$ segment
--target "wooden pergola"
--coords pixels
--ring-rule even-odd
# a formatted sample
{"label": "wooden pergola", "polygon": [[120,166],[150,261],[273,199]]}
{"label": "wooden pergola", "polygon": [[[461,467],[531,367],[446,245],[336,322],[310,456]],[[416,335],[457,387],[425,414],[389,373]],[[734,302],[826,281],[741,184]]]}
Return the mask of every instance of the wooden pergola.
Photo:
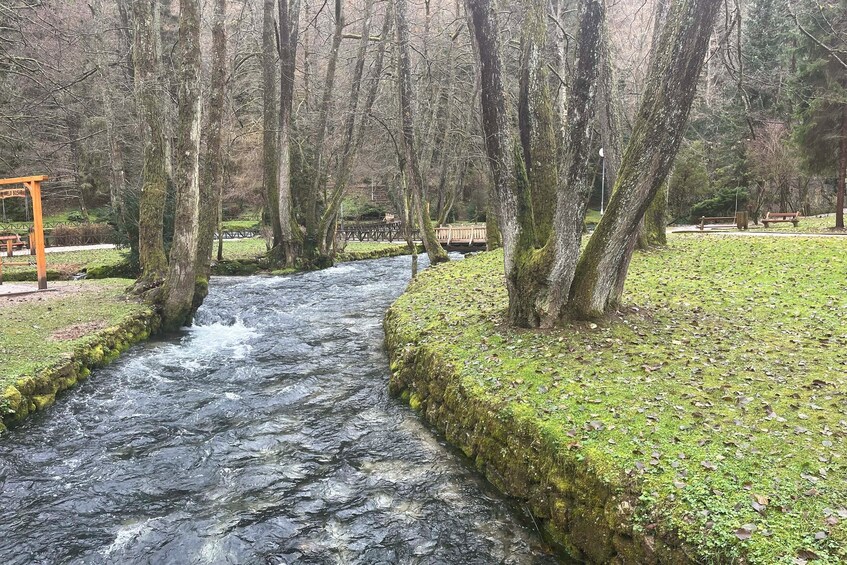
{"label": "wooden pergola", "polygon": [[[33,230],[31,235],[30,244],[35,249],[38,285],[38,290],[45,290],[47,286],[46,264],[41,195],[41,182],[46,181],[48,176],[36,176],[0,179],[0,200],[11,198],[26,198],[28,192],[32,202],[33,218]],[[2,188],[6,186],[12,186],[12,188]],[[13,185],[23,185],[17,187]]]}

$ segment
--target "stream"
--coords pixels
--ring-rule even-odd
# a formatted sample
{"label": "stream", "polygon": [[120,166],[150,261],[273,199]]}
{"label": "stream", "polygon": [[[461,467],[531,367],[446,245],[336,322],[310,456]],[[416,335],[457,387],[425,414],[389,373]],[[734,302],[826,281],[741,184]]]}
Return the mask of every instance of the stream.
{"label": "stream", "polygon": [[59,563],[456,564],[555,564],[541,543],[530,518],[489,487],[463,456],[437,439],[410,409],[387,394],[389,372],[381,324],[384,311],[407,285],[410,257],[343,264],[323,271],[280,277],[215,278],[194,326],[177,335],[137,346],[43,411],[0,438],[0,561],[5,564]]}

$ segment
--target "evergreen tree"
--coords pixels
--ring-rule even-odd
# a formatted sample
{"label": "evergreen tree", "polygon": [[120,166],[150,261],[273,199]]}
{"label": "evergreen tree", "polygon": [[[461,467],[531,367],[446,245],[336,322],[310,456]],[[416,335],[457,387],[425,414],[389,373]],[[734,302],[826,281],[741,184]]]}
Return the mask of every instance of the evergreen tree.
{"label": "evergreen tree", "polygon": [[837,176],[836,217],[836,228],[844,229],[843,215],[847,164],[847,62],[844,55],[847,50],[847,0],[831,0],[819,2],[804,2],[804,12],[792,12],[792,16],[803,37],[797,80],[797,99],[799,124],[795,131],[795,136],[807,167],[814,173]]}

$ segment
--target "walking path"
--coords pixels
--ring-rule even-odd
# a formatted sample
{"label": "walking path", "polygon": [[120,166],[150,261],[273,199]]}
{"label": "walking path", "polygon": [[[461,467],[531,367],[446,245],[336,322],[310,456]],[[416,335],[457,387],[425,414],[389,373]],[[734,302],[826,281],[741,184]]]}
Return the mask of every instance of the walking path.
{"label": "walking path", "polygon": [[[99,244],[95,245],[68,246],[60,247],[49,247],[45,249],[45,253],[54,253],[69,252],[95,250],[114,249],[118,246],[112,244]],[[29,249],[21,249],[13,252],[15,256],[26,256],[30,254]]]}

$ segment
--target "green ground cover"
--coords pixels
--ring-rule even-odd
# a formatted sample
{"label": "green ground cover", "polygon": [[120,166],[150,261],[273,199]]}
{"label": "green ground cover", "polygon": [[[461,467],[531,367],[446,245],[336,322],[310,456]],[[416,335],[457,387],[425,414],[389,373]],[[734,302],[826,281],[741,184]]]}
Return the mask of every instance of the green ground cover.
{"label": "green ground cover", "polygon": [[790,223],[782,223],[770,224],[770,227],[766,228],[761,224],[757,225],[751,224],[749,227],[751,231],[799,233],[808,233],[812,234],[819,233],[839,233],[834,230],[835,222],[835,215],[827,215],[820,217],[816,216],[802,217],[796,228]]}
{"label": "green ground cover", "polygon": [[[103,272],[108,276],[120,276],[128,272],[119,268],[128,260],[128,251],[112,249],[88,250],[46,253],[48,276],[50,280],[66,279],[84,269],[93,274]],[[224,241],[224,260],[230,262],[250,262],[264,257],[266,253],[266,245],[264,240],[260,238]],[[340,256],[340,260],[353,260],[380,256],[405,245],[400,243],[386,243],[350,242]],[[2,259],[17,262],[26,261],[31,264],[21,266],[3,266],[4,281],[36,281],[35,257],[19,257],[12,259]],[[217,242],[213,253],[217,253]]]}
{"label": "green ground cover", "polygon": [[674,531],[708,563],[847,563],[847,468],[845,444],[847,433],[847,250],[840,239],[804,238],[674,238],[665,250],[635,255],[628,280],[623,312],[607,321],[542,332],[506,328],[503,317],[507,299],[502,282],[502,253],[486,253],[423,272],[392,308],[414,342],[423,343],[455,368],[466,387],[500,408],[534,421],[570,464],[583,466],[612,487],[641,492],[635,515],[636,532]]}
{"label": "green ground cover", "polygon": [[224,230],[239,230],[241,229],[246,230],[259,229],[259,219],[237,219],[235,220],[226,220],[221,223]]}
{"label": "green ground cover", "polygon": [[[117,266],[126,261],[129,254],[125,251],[114,249],[96,249],[90,250],[59,252],[45,254],[49,278],[54,280],[71,276],[85,269],[90,272],[99,268],[108,268]],[[8,280],[36,280],[35,256],[17,256],[13,258],[2,257],[4,278]],[[28,265],[7,266],[6,261],[18,263],[27,261]]]}
{"label": "green ground cover", "polygon": [[38,295],[37,299],[29,300],[5,298],[0,299],[0,393],[8,385],[25,375],[33,375],[36,369],[44,368],[60,361],[80,346],[86,344],[94,332],[117,324],[131,315],[144,311],[146,307],[135,300],[128,298],[124,293],[127,283],[125,279],[104,279],[95,281],[80,281],[56,283],[53,287],[56,291]]}

